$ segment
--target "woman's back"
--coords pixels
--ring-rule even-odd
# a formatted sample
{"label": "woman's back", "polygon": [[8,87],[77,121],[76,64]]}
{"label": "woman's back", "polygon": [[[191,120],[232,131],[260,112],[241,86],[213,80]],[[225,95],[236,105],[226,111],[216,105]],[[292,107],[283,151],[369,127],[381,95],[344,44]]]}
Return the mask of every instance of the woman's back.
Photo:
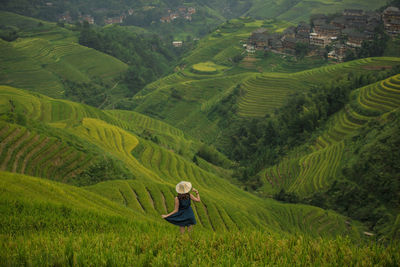
{"label": "woman's back", "polygon": [[180,199],[179,202],[179,210],[183,210],[189,208],[191,204],[190,198],[186,199]]}

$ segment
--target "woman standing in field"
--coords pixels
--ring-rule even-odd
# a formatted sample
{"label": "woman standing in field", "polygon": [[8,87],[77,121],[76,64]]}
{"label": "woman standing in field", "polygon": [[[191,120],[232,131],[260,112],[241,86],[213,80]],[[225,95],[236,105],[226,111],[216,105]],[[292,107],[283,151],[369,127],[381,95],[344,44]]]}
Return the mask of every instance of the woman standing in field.
{"label": "woman standing in field", "polygon": [[196,220],[193,211],[191,207],[191,200],[196,202],[200,202],[200,198],[199,193],[194,187],[192,191],[196,193],[196,197],[189,193],[192,188],[191,182],[182,181],[176,185],[176,190],[178,194],[175,198],[175,205],[174,210],[170,213],[165,215],[161,215],[164,219],[171,223],[175,225],[180,226],[180,231],[183,235],[186,226],[189,233],[192,230],[192,226],[196,224]]}

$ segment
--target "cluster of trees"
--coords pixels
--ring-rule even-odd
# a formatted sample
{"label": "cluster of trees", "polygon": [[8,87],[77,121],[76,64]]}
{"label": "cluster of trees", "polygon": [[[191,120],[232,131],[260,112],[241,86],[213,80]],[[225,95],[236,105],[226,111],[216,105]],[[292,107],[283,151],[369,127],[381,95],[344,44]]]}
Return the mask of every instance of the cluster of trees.
{"label": "cluster of trees", "polygon": [[93,82],[89,83],[85,82],[77,82],[66,80],[63,82],[65,90],[65,96],[69,99],[73,101],[87,104],[93,106],[97,107],[103,103],[106,99],[105,88],[106,88],[101,82],[97,83]]}
{"label": "cluster of trees", "polygon": [[10,26],[0,25],[0,38],[4,40],[9,42],[13,41],[17,39],[19,35],[18,33],[19,29],[15,27]]}
{"label": "cluster of trees", "polygon": [[128,64],[129,68],[124,78],[125,82],[132,94],[136,93],[147,84],[164,75],[171,71],[182,50],[174,49],[171,44],[167,44],[161,40],[158,36],[153,34],[149,35],[140,35],[133,32],[126,28],[116,25],[110,27],[100,28],[92,27],[85,23],[81,28],[79,40],[80,44],[103,52],[115,57]]}
{"label": "cluster of trees", "polygon": [[380,27],[376,32],[373,39],[369,41],[363,41],[360,48],[356,48],[355,51],[349,50],[346,51],[346,55],[345,56],[344,61],[348,61],[360,58],[372,57],[383,56],[386,50],[388,42],[391,38],[386,34],[385,34],[382,27]]}
{"label": "cluster of trees", "polygon": [[112,180],[118,180],[135,179],[135,177],[131,170],[128,170],[124,165],[124,163],[116,159],[111,156],[100,158],[88,168],[79,174],[73,177],[67,182],[79,186],[85,186],[95,184],[103,181]]}

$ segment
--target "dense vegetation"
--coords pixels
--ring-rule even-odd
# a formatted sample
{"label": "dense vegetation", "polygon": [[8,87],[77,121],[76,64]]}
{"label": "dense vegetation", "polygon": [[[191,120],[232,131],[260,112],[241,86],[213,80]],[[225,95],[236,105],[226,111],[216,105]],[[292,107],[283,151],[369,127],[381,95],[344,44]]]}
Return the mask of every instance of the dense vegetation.
{"label": "dense vegetation", "polygon": [[221,128],[231,128],[226,135],[230,137],[229,145],[225,148],[229,156],[234,160],[241,162],[243,167],[246,166],[247,171],[244,173],[243,181],[254,175],[267,165],[275,163],[277,159],[295,147],[300,145],[307,141],[318,128],[324,125],[327,119],[342,108],[348,102],[350,93],[354,89],[372,83],[400,72],[400,67],[398,66],[388,71],[382,71],[381,73],[372,75],[355,75],[351,73],[346,77],[327,86],[315,87],[308,92],[300,93],[291,96],[285,105],[278,109],[272,117],[262,118],[254,118],[250,120],[242,119],[235,116],[235,107],[237,104],[237,98],[240,93],[240,89],[236,89],[234,93],[222,101],[222,103],[213,111],[220,114],[226,118]]}
{"label": "dense vegetation", "polygon": [[129,67],[124,79],[132,94],[136,93],[142,89],[145,85],[166,74],[172,70],[178,57],[185,50],[179,49],[174,49],[171,43],[166,44],[156,35],[144,36],[146,35],[139,35],[123,27],[116,25],[111,27],[99,28],[91,27],[86,22],[81,29],[79,39],[79,44],[101,51],[117,58],[129,65]]}
{"label": "dense vegetation", "polygon": [[390,114],[382,121],[373,121],[365,126],[358,135],[346,140],[346,151],[342,160],[345,162],[341,176],[327,191],[315,193],[307,202],[325,208],[333,209],[365,223],[374,231],[384,233],[393,238],[395,233],[393,228],[389,227],[395,223],[396,215],[400,209],[399,202],[400,204],[400,176],[399,169],[400,155],[398,147],[400,146],[400,138],[398,134],[400,130],[400,113],[397,111]]}

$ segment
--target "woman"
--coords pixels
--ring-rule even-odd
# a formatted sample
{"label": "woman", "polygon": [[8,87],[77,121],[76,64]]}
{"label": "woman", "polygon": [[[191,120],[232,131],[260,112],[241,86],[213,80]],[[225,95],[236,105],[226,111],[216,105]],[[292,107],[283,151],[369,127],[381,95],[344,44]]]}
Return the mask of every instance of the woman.
{"label": "woman", "polygon": [[180,231],[183,235],[186,226],[189,233],[192,229],[193,225],[196,224],[196,220],[193,211],[191,207],[191,200],[196,202],[200,202],[199,192],[195,189],[192,190],[196,193],[196,197],[189,193],[192,188],[191,182],[182,181],[176,185],[176,190],[178,194],[175,198],[175,205],[174,210],[170,213],[165,215],[161,215],[164,219],[173,224],[180,226]]}

